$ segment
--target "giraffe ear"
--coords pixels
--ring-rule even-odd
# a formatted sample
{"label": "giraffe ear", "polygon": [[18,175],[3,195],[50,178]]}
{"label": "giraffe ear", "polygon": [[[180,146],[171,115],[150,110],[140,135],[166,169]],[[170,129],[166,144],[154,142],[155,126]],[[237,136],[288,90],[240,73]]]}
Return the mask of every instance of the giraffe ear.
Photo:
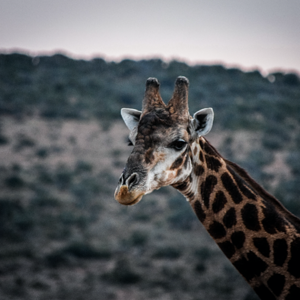
{"label": "giraffe ear", "polygon": [[198,135],[199,136],[203,136],[209,133],[212,127],[214,118],[214,113],[212,108],[206,108],[198,111],[193,115],[193,119],[192,120],[194,128]]}
{"label": "giraffe ear", "polygon": [[122,108],[121,111],[121,115],[126,125],[130,131],[129,138],[129,139],[134,146],[135,142],[135,141],[137,133],[137,128],[140,118],[142,112],[134,109],[124,108]]}
{"label": "giraffe ear", "polygon": [[138,124],[140,119],[140,117],[142,112],[134,109],[126,108],[122,108],[121,111],[121,115],[126,125],[131,132]]}

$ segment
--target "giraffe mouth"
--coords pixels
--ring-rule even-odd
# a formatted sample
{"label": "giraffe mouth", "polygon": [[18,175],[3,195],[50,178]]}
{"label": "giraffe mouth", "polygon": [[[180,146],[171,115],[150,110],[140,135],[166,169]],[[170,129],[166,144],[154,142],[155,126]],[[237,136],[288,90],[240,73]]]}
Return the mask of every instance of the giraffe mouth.
{"label": "giraffe mouth", "polygon": [[145,192],[137,190],[129,191],[127,185],[121,185],[123,186],[118,186],[115,192],[114,196],[115,198],[120,204],[128,206],[136,204],[140,201],[145,193]]}

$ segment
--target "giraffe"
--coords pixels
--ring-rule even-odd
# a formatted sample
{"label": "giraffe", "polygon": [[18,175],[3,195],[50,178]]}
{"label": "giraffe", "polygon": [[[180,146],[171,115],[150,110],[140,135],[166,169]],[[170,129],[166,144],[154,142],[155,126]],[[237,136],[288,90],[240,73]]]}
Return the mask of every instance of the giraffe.
{"label": "giraffe", "polygon": [[119,180],[115,193],[115,200],[124,205],[133,205],[139,202],[143,196],[161,187],[170,185],[183,194],[206,229],[233,265],[250,285],[261,299],[271,300],[276,299],[300,299],[300,220],[284,208],[280,202],[267,192],[247,174],[247,172],[236,164],[225,159],[218,152],[204,137],[212,128],[214,114],[212,108],[207,108],[197,111],[191,118],[188,108],[188,90],[189,82],[186,77],[178,76],[172,98],[166,106],[159,93],[159,81],[155,78],[149,78],[146,82],[146,88],[141,111],[125,108],[121,110],[122,118],[130,131],[129,138],[134,147]]}

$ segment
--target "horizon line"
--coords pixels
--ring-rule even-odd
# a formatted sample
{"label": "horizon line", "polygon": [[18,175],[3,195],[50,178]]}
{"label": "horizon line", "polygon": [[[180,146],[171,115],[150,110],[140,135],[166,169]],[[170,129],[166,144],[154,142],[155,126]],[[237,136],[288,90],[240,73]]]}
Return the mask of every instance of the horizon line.
{"label": "horizon line", "polygon": [[202,60],[193,60],[175,55],[167,57],[161,54],[157,54],[135,55],[125,54],[118,56],[110,56],[103,53],[83,54],[75,54],[70,51],[62,49],[46,50],[41,50],[35,51],[17,47],[15,47],[8,49],[4,48],[0,48],[0,54],[15,54],[13,53],[21,54],[33,57],[44,56],[62,55],[75,60],[82,60],[89,61],[94,59],[101,58],[105,60],[105,61],[119,63],[125,59],[136,61],[157,59],[161,60],[167,64],[173,61],[181,62],[186,64],[191,67],[200,65],[207,66],[214,66],[219,65],[223,66],[228,69],[239,69],[244,72],[248,72],[259,71],[263,76],[267,76],[271,74],[279,72],[287,74],[292,73],[297,74],[300,78],[300,70],[295,69],[291,68],[279,67],[274,67],[266,69],[257,65],[249,66],[251,67],[244,66],[239,63],[228,63],[224,61],[220,60],[212,60],[208,61]]}

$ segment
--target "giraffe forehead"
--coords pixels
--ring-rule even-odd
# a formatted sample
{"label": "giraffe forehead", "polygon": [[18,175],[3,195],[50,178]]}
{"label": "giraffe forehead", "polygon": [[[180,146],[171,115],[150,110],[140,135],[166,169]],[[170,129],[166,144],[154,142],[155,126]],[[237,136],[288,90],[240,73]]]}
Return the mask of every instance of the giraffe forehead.
{"label": "giraffe forehead", "polygon": [[153,112],[145,115],[141,118],[138,128],[137,143],[142,142],[145,144],[146,148],[153,146],[156,143],[164,143],[169,142],[177,138],[182,138],[188,140],[189,135],[186,129],[187,128],[186,124],[182,124],[174,122],[171,115]]}

